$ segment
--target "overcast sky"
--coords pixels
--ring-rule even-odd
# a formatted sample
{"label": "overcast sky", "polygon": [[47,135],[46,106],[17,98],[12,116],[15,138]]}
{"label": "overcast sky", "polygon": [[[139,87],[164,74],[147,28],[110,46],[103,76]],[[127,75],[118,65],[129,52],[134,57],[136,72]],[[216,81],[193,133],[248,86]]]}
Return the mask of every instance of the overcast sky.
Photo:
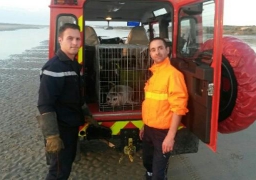
{"label": "overcast sky", "polygon": [[[49,25],[49,10],[48,5],[50,1],[48,0],[0,0],[0,22],[12,23],[31,24],[44,24]],[[256,25],[256,9],[255,11],[256,4],[256,0],[224,0],[225,4],[224,17],[224,25]]]}

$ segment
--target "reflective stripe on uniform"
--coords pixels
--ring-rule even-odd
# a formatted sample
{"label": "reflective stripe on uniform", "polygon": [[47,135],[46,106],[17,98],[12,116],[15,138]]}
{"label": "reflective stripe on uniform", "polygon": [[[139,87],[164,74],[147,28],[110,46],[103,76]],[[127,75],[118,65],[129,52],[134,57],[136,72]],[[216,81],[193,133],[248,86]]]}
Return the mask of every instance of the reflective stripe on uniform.
{"label": "reflective stripe on uniform", "polygon": [[168,95],[165,93],[161,93],[160,95],[160,93],[146,92],[145,93],[145,98],[147,99],[162,100],[167,100],[168,99]]}
{"label": "reflective stripe on uniform", "polygon": [[74,76],[78,74],[74,71],[60,72],[54,72],[46,70],[43,71],[40,71],[40,75],[42,75],[42,74],[54,77],[61,77],[70,76]]}

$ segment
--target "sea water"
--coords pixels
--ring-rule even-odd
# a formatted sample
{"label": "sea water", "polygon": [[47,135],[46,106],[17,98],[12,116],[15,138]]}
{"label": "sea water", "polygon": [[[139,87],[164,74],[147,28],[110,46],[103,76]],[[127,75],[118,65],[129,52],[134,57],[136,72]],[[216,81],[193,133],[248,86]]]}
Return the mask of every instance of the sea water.
{"label": "sea water", "polygon": [[[7,59],[10,55],[15,54],[20,54],[26,50],[26,49],[30,49],[33,47],[39,46],[41,41],[49,40],[49,28],[42,28],[40,29],[22,29],[11,31],[0,31],[0,60]],[[105,30],[102,28],[95,28],[96,31],[98,36],[102,36],[104,38],[108,38],[117,37],[124,38],[128,36],[130,30],[128,29],[121,29]],[[234,37],[236,37],[244,41],[249,45],[256,51],[256,36],[250,35],[238,35]]]}

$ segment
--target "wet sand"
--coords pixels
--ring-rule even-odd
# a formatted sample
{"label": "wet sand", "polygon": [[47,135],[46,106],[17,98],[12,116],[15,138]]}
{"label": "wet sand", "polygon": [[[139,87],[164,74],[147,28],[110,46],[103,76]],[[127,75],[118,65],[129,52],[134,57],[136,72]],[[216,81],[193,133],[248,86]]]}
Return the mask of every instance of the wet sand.
{"label": "wet sand", "polygon": [[[37,94],[39,82],[39,71],[43,64],[47,61],[48,54],[48,41],[43,41],[39,46],[26,51],[21,54],[13,54],[8,59],[0,60],[0,124],[0,179],[5,180],[43,180],[47,172],[47,166],[45,162],[43,137],[35,119],[36,110]],[[238,133],[227,135],[219,135],[218,152],[216,153],[211,152],[204,144],[200,143],[199,152],[195,154],[180,155],[170,158],[170,163],[168,177],[171,180],[242,180],[252,180],[256,179],[255,167],[256,163],[255,149],[256,141],[255,124],[246,130]],[[110,148],[100,141],[84,141],[81,145],[81,160],[75,163],[69,180],[142,180],[144,173],[141,157],[141,151],[137,152],[135,156],[134,162],[130,162],[126,156],[120,164],[119,159],[123,154],[114,149]]]}
{"label": "wet sand", "polygon": [[[9,59],[0,61],[0,68],[1,72],[0,79],[1,86],[0,95],[0,121],[1,125],[0,138],[0,179],[30,180],[37,180],[44,179],[47,171],[47,166],[45,162],[43,138],[35,118],[36,110],[37,93],[39,84],[39,73],[40,69],[47,60],[48,53],[47,49],[48,45],[48,41],[43,41],[40,46],[24,52],[25,53],[11,55]],[[136,153],[133,164],[129,161],[128,157],[124,157],[123,161],[119,164],[119,159],[122,154],[115,149],[110,148],[104,143],[97,140],[91,141],[82,141],[81,148],[81,161],[74,163],[73,171],[69,179],[77,180],[96,179],[141,179],[144,172],[140,157],[141,153]]]}

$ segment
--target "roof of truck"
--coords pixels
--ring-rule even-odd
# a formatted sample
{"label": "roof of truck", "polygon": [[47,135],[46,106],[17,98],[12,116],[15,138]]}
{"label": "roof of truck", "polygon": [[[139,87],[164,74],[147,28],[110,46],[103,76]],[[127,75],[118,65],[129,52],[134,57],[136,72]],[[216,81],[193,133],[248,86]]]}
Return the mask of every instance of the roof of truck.
{"label": "roof of truck", "polygon": [[84,11],[84,19],[87,20],[96,21],[100,21],[105,20],[106,17],[111,17],[113,21],[138,21],[140,22],[147,17],[153,17],[152,11],[157,10],[161,8],[165,8],[169,13],[172,10],[170,2],[163,2],[150,0],[150,1],[133,0],[133,1],[126,0],[119,2],[121,1],[117,1],[109,0],[111,1],[93,0],[87,0],[84,5],[85,10]]}

